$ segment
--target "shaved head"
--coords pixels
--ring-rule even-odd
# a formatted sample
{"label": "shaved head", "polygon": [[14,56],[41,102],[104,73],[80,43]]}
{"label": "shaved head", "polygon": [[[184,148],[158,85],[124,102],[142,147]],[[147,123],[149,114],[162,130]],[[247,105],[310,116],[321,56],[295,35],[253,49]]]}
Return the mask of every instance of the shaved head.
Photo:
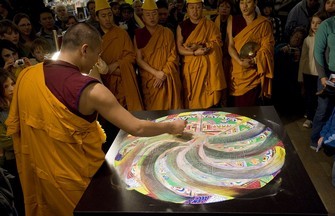
{"label": "shaved head", "polygon": [[63,38],[61,48],[64,50],[79,48],[80,47],[84,44],[89,44],[91,48],[92,47],[96,47],[100,45],[102,40],[100,34],[96,29],[96,28],[86,23],[77,23],[79,24],[72,25],[66,32]]}

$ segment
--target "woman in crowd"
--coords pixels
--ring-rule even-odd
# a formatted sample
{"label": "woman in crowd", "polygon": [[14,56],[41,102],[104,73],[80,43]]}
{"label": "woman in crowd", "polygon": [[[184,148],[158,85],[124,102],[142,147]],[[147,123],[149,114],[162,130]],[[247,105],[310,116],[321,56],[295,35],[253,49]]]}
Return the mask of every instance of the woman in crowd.
{"label": "woman in crowd", "polygon": [[68,18],[66,25],[66,28],[68,28],[72,25],[77,24],[79,22],[76,16],[72,15],[69,15]]}
{"label": "woman in crowd", "polygon": [[323,14],[324,12],[327,17],[328,18],[335,15],[335,0],[325,0],[322,9],[321,7],[321,11]]}
{"label": "woman in crowd", "polygon": [[19,43],[20,37],[19,30],[15,24],[12,21],[4,19],[6,20],[0,20],[0,39],[4,39],[9,41],[11,42],[17,47],[19,55],[22,56],[26,56],[23,50],[20,46]]}
{"label": "woman in crowd", "polygon": [[[27,66],[30,66],[31,64],[28,58],[20,56],[18,52],[18,48],[11,42],[7,40],[0,40],[0,67],[12,73],[17,77],[21,71],[21,70]],[[23,58],[20,61],[19,58]]]}
{"label": "woman in crowd", "polygon": [[16,25],[19,31],[19,47],[21,47],[26,57],[27,56],[28,56],[30,52],[31,48],[31,43],[32,45],[33,40],[37,38],[35,30],[32,25],[30,19],[30,18],[27,14],[23,13],[19,13],[15,15],[13,19],[14,24]]}

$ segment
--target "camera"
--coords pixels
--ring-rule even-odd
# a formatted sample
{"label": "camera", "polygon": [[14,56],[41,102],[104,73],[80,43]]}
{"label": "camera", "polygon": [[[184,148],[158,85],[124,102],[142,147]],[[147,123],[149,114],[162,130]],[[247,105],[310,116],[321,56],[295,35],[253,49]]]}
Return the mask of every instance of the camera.
{"label": "camera", "polygon": [[15,61],[14,66],[14,67],[18,68],[16,67],[21,67],[25,66],[25,63],[23,59],[19,59]]}

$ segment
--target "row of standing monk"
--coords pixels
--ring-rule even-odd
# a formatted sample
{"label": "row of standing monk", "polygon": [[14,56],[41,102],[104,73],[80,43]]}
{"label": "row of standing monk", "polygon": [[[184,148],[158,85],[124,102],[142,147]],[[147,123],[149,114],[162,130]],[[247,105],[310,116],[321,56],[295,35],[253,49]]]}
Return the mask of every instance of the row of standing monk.
{"label": "row of standing monk", "polygon": [[[157,7],[154,1],[144,1],[142,19],[146,27],[136,30],[134,40],[130,39],[125,30],[113,25],[113,13],[107,1],[96,1],[96,14],[99,25],[98,29],[103,36],[103,40],[101,58],[107,63],[110,73],[102,77],[103,82],[112,92],[123,106],[129,110],[162,110],[186,108],[207,108],[227,105],[228,96],[232,106],[248,106],[257,105],[260,99],[271,96],[271,80],[273,76],[274,65],[273,60],[274,38],[271,24],[268,19],[256,13],[256,1],[241,1],[239,5],[241,10],[241,15],[229,16],[227,23],[227,41],[222,41],[222,36],[220,30],[220,15],[214,23],[202,15],[203,5],[202,0],[188,0],[186,9],[189,18],[178,25],[175,38],[171,30],[158,24],[158,16]],[[241,58],[239,53],[242,46],[251,41],[260,45],[256,55],[246,58]],[[139,78],[137,77],[134,66],[136,60]]]}

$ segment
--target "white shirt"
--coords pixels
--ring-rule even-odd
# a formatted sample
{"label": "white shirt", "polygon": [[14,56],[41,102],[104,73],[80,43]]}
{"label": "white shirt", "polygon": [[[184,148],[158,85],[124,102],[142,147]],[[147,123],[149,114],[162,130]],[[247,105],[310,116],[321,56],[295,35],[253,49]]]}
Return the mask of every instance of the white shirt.
{"label": "white shirt", "polygon": [[309,34],[304,40],[299,64],[298,81],[301,82],[303,81],[303,74],[318,76],[318,74],[316,68],[313,52],[314,52],[314,48],[315,36],[310,36]]}

